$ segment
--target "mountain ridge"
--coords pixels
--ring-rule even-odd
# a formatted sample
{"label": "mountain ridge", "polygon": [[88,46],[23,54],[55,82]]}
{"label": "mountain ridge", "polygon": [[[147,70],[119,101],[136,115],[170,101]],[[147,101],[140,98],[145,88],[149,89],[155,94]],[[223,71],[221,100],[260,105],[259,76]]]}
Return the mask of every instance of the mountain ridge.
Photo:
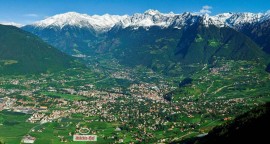
{"label": "mountain ridge", "polygon": [[203,23],[207,26],[212,25],[219,27],[231,27],[235,29],[239,29],[243,24],[258,23],[262,22],[266,20],[270,19],[270,12],[262,13],[251,13],[247,12],[239,13],[223,13],[212,16],[206,14],[202,15],[190,12],[186,12],[181,14],[167,13],[162,13],[156,10],[149,9],[143,13],[136,13],[130,16],[126,15],[111,15],[107,14],[101,15],[92,15],[82,14],[74,12],[69,12],[52,16],[45,19],[26,26],[41,27],[39,28],[50,27],[57,27],[61,29],[66,25],[81,27],[86,27],[94,29],[98,33],[107,32],[115,26],[120,26],[123,28],[132,27],[136,28],[140,27],[144,27],[159,26],[165,28],[172,27],[181,29],[182,28],[189,24],[188,21],[196,22],[199,16],[204,19]]}
{"label": "mountain ridge", "polygon": [[66,26],[70,25],[71,26],[76,26],[81,28],[85,27],[87,28],[91,28],[98,32],[108,31],[114,24],[127,17],[127,15],[120,16],[118,15],[112,15],[106,14],[99,16],[101,15],[93,15],[91,16],[86,14],[82,14],[75,12],[66,12],[68,13],[54,15],[54,16],[46,18],[46,19],[33,23],[33,26],[38,27],[44,28],[45,27],[56,27],[61,29]]}
{"label": "mountain ridge", "polygon": [[[181,71],[181,65],[188,65],[194,63],[198,63],[205,64],[210,63],[217,57],[222,57],[226,59],[237,60],[256,60],[261,57],[262,59],[266,58],[262,51],[262,48],[250,37],[241,32],[241,29],[246,27],[246,25],[252,25],[268,19],[270,13],[260,13],[256,14],[248,13],[226,13],[214,16],[210,16],[206,14],[202,15],[187,12],[180,14],[169,13],[165,14],[155,10],[149,10],[143,13],[137,13],[131,16],[121,17],[121,20],[108,24],[104,31],[100,31],[92,25],[80,26],[66,24],[62,27],[48,26],[50,27],[37,27],[29,25],[21,28],[39,36],[47,42],[58,48],[62,51],[71,55],[78,55],[95,56],[104,54],[113,56],[122,64],[130,66],[143,65],[158,71],[166,72],[175,69],[177,66],[177,71],[172,72],[174,75]],[[75,15],[82,16],[76,12]],[[86,14],[82,17],[88,17]],[[102,26],[96,23],[96,26]],[[199,31],[195,30],[201,28]],[[59,22],[63,24],[61,20]]]}

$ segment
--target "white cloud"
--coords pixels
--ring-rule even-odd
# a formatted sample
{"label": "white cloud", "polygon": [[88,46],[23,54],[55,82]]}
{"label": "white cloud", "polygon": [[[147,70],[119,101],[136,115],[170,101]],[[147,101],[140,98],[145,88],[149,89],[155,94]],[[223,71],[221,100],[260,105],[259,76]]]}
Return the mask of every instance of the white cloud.
{"label": "white cloud", "polygon": [[25,14],[22,16],[29,17],[39,17],[39,15],[32,13],[28,13],[30,14]]}
{"label": "white cloud", "polygon": [[207,14],[211,14],[212,12],[211,11],[212,7],[207,5],[206,5],[204,6],[203,6],[201,10],[198,12],[196,12],[194,13],[202,15]]}
{"label": "white cloud", "polygon": [[207,5],[206,5],[202,7],[204,8],[202,9],[212,9],[212,7]]}

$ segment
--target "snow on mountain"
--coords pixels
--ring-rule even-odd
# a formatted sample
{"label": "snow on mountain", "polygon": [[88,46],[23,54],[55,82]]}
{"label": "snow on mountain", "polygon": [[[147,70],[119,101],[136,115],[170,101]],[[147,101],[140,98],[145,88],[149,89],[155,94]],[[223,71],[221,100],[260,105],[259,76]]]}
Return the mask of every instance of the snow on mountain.
{"label": "snow on mountain", "polygon": [[8,25],[15,26],[19,28],[23,26],[23,25],[18,23],[12,22],[0,22],[0,24],[4,25]]}
{"label": "snow on mountain", "polygon": [[214,16],[204,15],[202,16],[203,20],[203,24],[207,26],[212,25],[214,25],[220,27],[226,27],[224,26],[230,27],[236,29],[241,29],[242,26],[245,26],[245,24],[253,24],[260,23],[266,20],[269,20],[270,18],[270,13],[250,13],[246,12],[244,13],[227,13],[219,14]]}
{"label": "snow on mountain", "polygon": [[76,26],[81,28],[84,27],[88,28],[92,28],[96,31],[100,32],[107,31],[112,27],[118,22],[122,19],[126,18],[128,16],[126,15],[121,16],[117,15],[111,15],[107,14],[103,15],[96,15],[90,16],[86,14],[81,14],[74,12],[70,12],[66,13],[53,16],[41,21],[34,23],[33,26],[38,27],[44,27],[42,28],[54,26],[56,27],[60,27],[61,29],[65,26]]}
{"label": "snow on mountain", "polygon": [[201,16],[202,18],[202,22],[205,26],[214,25],[219,27],[223,27],[228,26],[227,21],[233,14],[231,13],[222,13],[224,14],[220,14],[215,16],[210,16],[207,14]]}
{"label": "snow on mountain", "polygon": [[192,25],[193,24],[197,22],[200,22],[206,26],[213,25],[214,25],[218,27],[231,27],[237,29],[244,25],[245,24],[252,24],[257,22],[261,22],[265,20],[270,19],[270,11],[264,14],[262,13],[256,13],[258,14],[250,13],[226,13],[215,15],[216,16],[211,16],[207,14],[202,15],[194,13],[188,13],[188,12],[181,14],[176,14],[172,13],[166,14],[158,12],[160,11],[154,10],[149,10],[144,13],[137,13],[120,21],[120,22],[116,24],[119,25],[123,27],[123,28],[130,27],[142,27],[159,26],[163,28],[172,27],[180,29],[186,26]]}
{"label": "snow on mountain", "polygon": [[199,17],[195,15],[190,13],[176,14],[175,14],[171,12],[167,14],[163,13],[158,12],[160,11],[154,10],[149,10],[143,13],[137,13],[120,21],[117,25],[123,27],[123,28],[130,27],[136,28],[141,27],[145,27],[158,26],[164,28],[172,27],[181,29],[183,27],[187,25],[189,25],[195,22],[198,18]]}
{"label": "snow on mountain", "polygon": [[236,13],[234,14],[225,21],[227,24],[228,25],[232,27],[237,29],[238,28],[244,25],[245,24],[251,24],[259,22],[262,22],[264,18],[267,15],[260,13],[255,14],[253,13]]}
{"label": "snow on mountain", "polygon": [[148,27],[156,25],[154,26],[166,27],[170,25],[173,20],[174,14],[168,15],[163,14],[156,10],[149,10],[144,13],[137,13],[132,16],[128,17],[125,19],[121,20],[118,24],[124,28],[129,27]]}
{"label": "snow on mountain", "polygon": [[106,14],[101,16],[99,15],[95,15],[91,16],[86,14],[81,14],[74,12],[70,12],[53,16],[41,21],[34,23],[33,26],[38,27],[48,27],[55,26],[61,28],[65,26],[72,26],[92,28],[97,32],[104,32],[108,31],[115,26],[124,28],[131,27],[135,28],[141,27],[145,27],[158,26],[162,28],[166,28],[171,27],[180,29],[184,27],[192,25],[197,22],[200,22],[206,26],[213,25],[220,27],[224,27],[226,26],[238,29],[245,24],[251,24],[264,21],[270,19],[270,11],[265,13],[227,13],[219,14],[214,16],[210,16],[207,14],[201,15],[194,13],[188,13],[188,12],[180,14],[168,13],[162,13],[156,10],[149,9],[143,13],[136,13],[131,16],[125,15],[121,16],[117,15],[112,15]]}

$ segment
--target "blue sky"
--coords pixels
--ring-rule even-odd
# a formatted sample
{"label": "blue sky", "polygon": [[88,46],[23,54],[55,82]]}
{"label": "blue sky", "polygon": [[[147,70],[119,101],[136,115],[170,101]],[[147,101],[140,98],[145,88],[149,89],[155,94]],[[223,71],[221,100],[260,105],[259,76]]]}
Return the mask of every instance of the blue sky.
{"label": "blue sky", "polygon": [[145,11],[149,9],[155,9],[161,12],[166,13],[171,11],[175,13],[192,12],[204,12],[213,15],[220,13],[227,12],[265,12],[270,9],[270,0],[0,0],[0,22],[14,22],[24,24],[28,24],[38,20],[41,20],[49,16],[61,13],[72,11],[89,14],[91,15],[96,14],[102,15],[107,13],[112,14],[116,14],[120,15],[127,14],[140,13]]}

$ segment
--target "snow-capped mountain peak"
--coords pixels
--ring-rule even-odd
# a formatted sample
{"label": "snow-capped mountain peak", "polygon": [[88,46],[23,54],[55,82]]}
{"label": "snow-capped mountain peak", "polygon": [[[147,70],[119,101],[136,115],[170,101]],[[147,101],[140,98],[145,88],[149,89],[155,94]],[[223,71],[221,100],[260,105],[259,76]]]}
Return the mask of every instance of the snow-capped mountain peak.
{"label": "snow-capped mountain peak", "polygon": [[142,27],[147,28],[153,26],[158,26],[162,28],[166,28],[171,27],[181,29],[187,26],[192,25],[199,22],[206,26],[214,25],[218,27],[231,27],[237,29],[246,24],[251,24],[264,21],[270,19],[270,11],[263,13],[224,13],[213,16],[206,14],[202,15],[194,13],[186,12],[181,14],[167,13],[162,13],[157,10],[150,9],[142,13],[137,13],[130,16],[126,15],[121,16],[117,15],[111,15],[107,14],[101,15],[92,15],[82,14],[74,12],[70,12],[53,16],[41,21],[34,23],[33,26],[38,27],[57,27],[62,28],[66,26],[73,26],[91,28],[97,32],[106,32],[115,26],[123,28],[131,27],[135,29]]}
{"label": "snow-capped mountain peak", "polygon": [[79,25],[80,23],[81,22],[86,20],[87,19],[87,15],[83,14],[81,14],[74,12],[67,12],[69,13],[60,14],[47,18],[44,20],[34,23],[33,25],[41,27],[56,26],[61,27],[61,28],[66,25]]}
{"label": "snow-capped mountain peak", "polygon": [[145,10],[144,14],[153,15],[162,14],[157,10],[150,9],[146,11]]}
{"label": "snow-capped mountain peak", "polygon": [[61,29],[66,26],[76,26],[82,28],[82,27],[91,28],[98,32],[103,32],[107,31],[111,28],[118,22],[121,20],[126,18],[128,16],[126,15],[121,16],[117,15],[111,15],[107,14],[103,15],[95,15],[91,16],[86,14],[82,14],[74,12],[69,12],[67,13],[61,14],[53,16],[37,22],[33,24],[34,26],[39,27],[49,27],[53,26],[58,27]]}
{"label": "snow-capped mountain peak", "polygon": [[246,24],[252,24],[256,23],[261,22],[270,18],[268,14],[266,13],[252,13],[247,12],[243,13],[224,13],[213,16],[203,16],[203,23],[205,26],[214,25],[220,27],[224,27],[226,26],[231,27],[235,29],[239,29],[240,28]]}
{"label": "snow-capped mountain peak", "polygon": [[163,28],[167,27],[172,23],[174,15],[176,14],[170,13],[171,14],[166,14],[159,12],[160,11],[149,9],[151,10],[148,10],[143,13],[137,13],[131,16],[127,17],[127,18],[120,21],[117,25],[124,28],[128,27],[132,27],[136,29],[136,28],[140,27],[144,27],[159,26]]}

